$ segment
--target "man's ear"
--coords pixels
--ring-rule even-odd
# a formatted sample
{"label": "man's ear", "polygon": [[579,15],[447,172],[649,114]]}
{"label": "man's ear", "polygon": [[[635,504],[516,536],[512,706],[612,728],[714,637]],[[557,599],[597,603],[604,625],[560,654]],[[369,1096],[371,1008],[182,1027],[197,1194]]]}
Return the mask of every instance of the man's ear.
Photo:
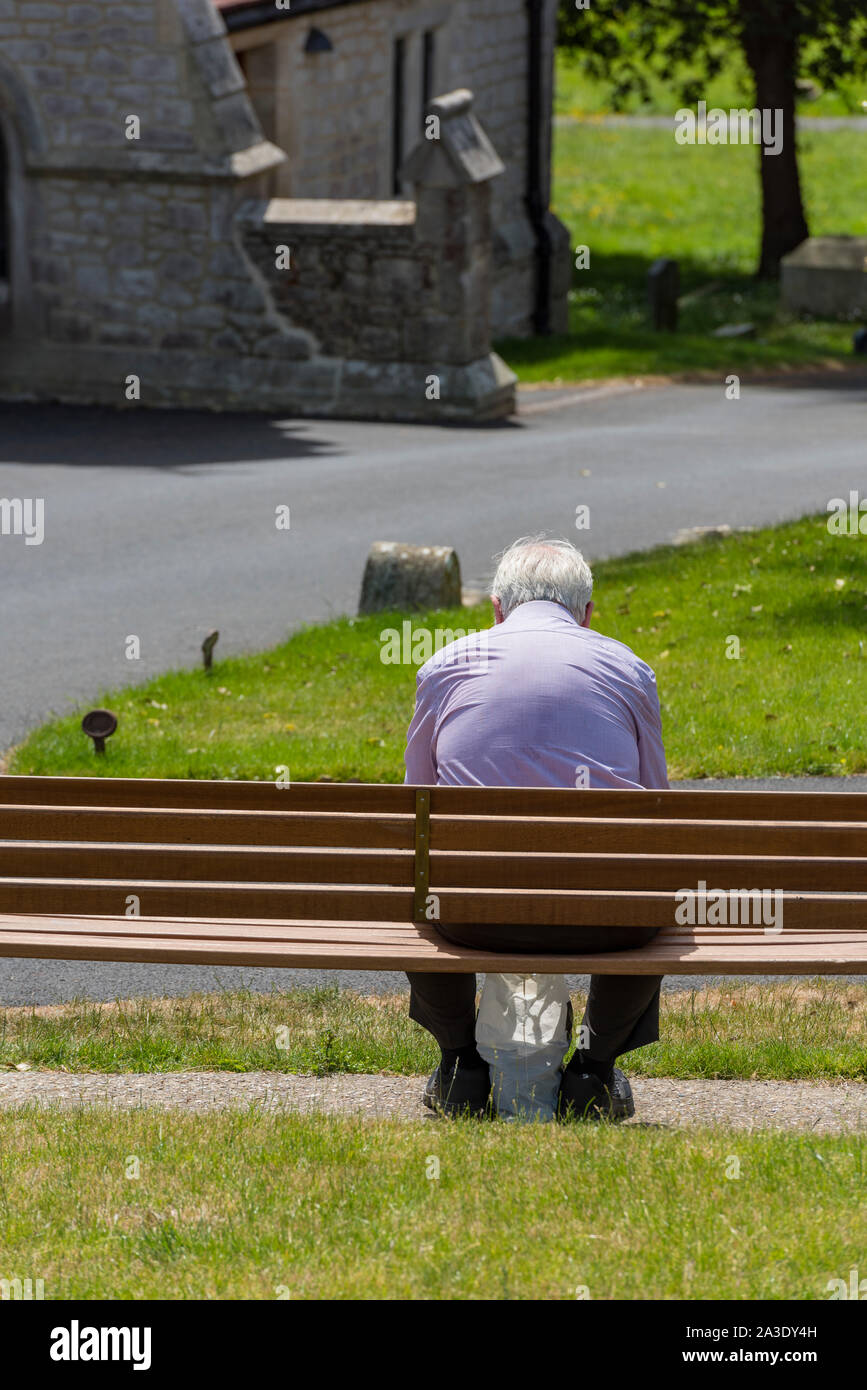
{"label": "man's ear", "polygon": [[498,597],[492,596],[491,597],[495,618],[495,625],[499,625],[504,621],[504,617],[500,600]]}
{"label": "man's ear", "polygon": [[595,605],[590,601],[587,606],[584,617],[580,625],[585,628],[590,628],[591,624],[592,613]]}

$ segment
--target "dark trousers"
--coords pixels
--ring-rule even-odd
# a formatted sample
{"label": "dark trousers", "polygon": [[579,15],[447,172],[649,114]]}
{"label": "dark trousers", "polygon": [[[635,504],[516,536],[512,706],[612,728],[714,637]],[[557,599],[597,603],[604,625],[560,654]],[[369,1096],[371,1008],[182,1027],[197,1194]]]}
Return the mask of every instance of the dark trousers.
{"label": "dark trousers", "polygon": [[[619,1055],[658,1040],[661,976],[592,975],[583,1022],[590,1045],[583,1050],[596,1060],[613,1062]],[[476,978],[474,974],[414,972],[407,974],[410,985],[410,1017],[432,1034],[442,1049],[456,1049],[472,1043],[475,1038],[475,1010]],[[638,948],[651,941],[658,929],[598,927],[552,927],[544,929],[544,949],[556,953],[604,952]],[[538,959],[543,932],[537,927],[508,926],[496,927],[461,924],[438,930],[452,943],[480,949],[531,953]]]}

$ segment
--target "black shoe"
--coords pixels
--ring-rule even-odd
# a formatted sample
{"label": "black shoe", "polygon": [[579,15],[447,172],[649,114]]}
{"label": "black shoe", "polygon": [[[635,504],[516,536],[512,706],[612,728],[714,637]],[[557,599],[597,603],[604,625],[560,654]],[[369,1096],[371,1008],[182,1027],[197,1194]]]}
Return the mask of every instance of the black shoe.
{"label": "black shoe", "polygon": [[629,1081],[621,1070],[614,1067],[611,1082],[606,1084],[594,1073],[576,1073],[567,1069],[563,1074],[559,1091],[557,1111],[559,1119],[593,1120],[606,1119],[616,1121],[633,1116],[635,1112],[634,1099]]}
{"label": "black shoe", "polygon": [[488,1066],[467,1068],[458,1065],[453,1072],[444,1075],[441,1066],[437,1067],[426,1083],[422,1098],[423,1104],[431,1109],[448,1116],[463,1114],[480,1117],[486,1113],[491,1089],[490,1071]]}

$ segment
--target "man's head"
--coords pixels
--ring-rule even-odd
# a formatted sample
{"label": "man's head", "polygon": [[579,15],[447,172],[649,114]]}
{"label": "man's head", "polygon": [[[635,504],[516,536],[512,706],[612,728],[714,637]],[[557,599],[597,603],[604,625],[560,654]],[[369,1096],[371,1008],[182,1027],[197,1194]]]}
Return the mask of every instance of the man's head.
{"label": "man's head", "polygon": [[523,603],[541,600],[557,603],[567,609],[582,626],[589,627],[592,610],[592,574],[580,551],[570,541],[537,536],[520,538],[505,550],[500,559],[492,587],[492,599],[497,623],[502,622],[512,611]]}

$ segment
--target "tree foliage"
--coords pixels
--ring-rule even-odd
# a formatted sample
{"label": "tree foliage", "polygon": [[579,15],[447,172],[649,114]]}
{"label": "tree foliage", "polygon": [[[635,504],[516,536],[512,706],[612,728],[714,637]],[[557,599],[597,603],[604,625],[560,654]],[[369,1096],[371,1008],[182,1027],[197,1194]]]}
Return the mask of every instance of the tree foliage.
{"label": "tree foliage", "polygon": [[558,43],[580,55],[590,76],[610,82],[615,107],[629,94],[649,98],[648,76],[669,77],[676,72],[679,95],[686,104],[694,104],[702,95],[709,80],[718,74],[733,46],[739,46],[745,55],[780,38],[793,44],[797,61],[793,77],[811,78],[825,88],[867,73],[867,0],[608,0],[591,0],[589,9],[578,10],[573,0],[559,0]]}

